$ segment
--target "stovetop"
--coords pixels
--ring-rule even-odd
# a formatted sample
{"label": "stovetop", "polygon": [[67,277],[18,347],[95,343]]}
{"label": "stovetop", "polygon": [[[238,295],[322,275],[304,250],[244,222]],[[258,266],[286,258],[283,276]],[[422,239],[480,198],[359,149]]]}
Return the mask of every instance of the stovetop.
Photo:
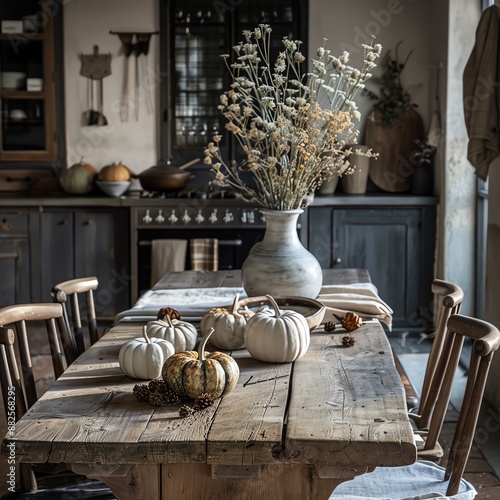
{"label": "stovetop", "polygon": [[224,228],[255,227],[265,226],[263,216],[257,208],[238,198],[235,192],[217,189],[210,189],[202,187],[189,189],[177,192],[151,192],[143,191],[134,204],[133,218],[135,226],[139,229],[152,228],[181,228],[203,227]]}
{"label": "stovetop", "polygon": [[142,199],[218,199],[222,200],[225,199],[236,199],[237,195],[234,191],[222,190],[206,190],[194,188],[188,190],[164,192],[142,191],[139,196]]}

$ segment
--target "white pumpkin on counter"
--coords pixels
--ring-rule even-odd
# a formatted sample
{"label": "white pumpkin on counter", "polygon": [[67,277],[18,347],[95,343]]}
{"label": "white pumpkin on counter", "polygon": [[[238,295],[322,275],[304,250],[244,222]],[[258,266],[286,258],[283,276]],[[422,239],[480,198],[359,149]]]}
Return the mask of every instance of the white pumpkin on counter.
{"label": "white pumpkin on counter", "polygon": [[196,327],[190,323],[176,319],[172,319],[167,315],[161,320],[148,321],[147,326],[147,333],[149,337],[157,337],[168,341],[173,344],[176,352],[193,350],[196,344],[198,333]]}
{"label": "white pumpkin on counter", "polygon": [[272,296],[265,295],[273,308],[273,312],[265,311],[255,313],[248,321],[245,330],[244,339],[246,348],[253,358],[267,362],[291,362],[297,360],[306,353],[310,343],[310,330],[306,318],[298,312],[287,310],[281,311]]}
{"label": "white pumpkin on counter", "polygon": [[241,349],[245,347],[244,340],[244,331],[247,321],[246,317],[238,313],[239,297],[237,293],[231,308],[224,308],[222,307],[214,308],[204,315],[200,324],[200,330],[203,337],[212,327],[214,331],[210,337],[210,341],[216,348],[228,350]]}
{"label": "white pumpkin on counter", "polygon": [[144,326],[142,332],[144,338],[136,338],[125,343],[121,348],[119,354],[119,361],[120,367],[125,374],[133,378],[147,380],[157,379],[161,375],[163,366],[166,360],[175,353],[174,346],[168,341],[158,338],[150,339],[147,334],[147,327]]}

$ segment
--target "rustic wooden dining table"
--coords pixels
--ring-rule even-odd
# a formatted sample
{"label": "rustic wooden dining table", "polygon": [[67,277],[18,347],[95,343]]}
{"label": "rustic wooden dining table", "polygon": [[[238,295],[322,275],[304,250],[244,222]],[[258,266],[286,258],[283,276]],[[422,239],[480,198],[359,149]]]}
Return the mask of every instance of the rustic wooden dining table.
{"label": "rustic wooden dining table", "polygon": [[[140,336],[140,323],[118,323],[73,363],[17,424],[14,436],[4,441],[4,445],[15,442],[17,460],[31,463],[51,462],[68,464],[75,471],[105,481],[119,499],[228,499],[232,500],[269,499],[327,499],[338,484],[381,466],[398,466],[413,463],[417,457],[411,424],[407,417],[403,386],[395,367],[388,339],[378,320],[370,320],[352,334],[356,342],[349,348],[341,343],[346,330],[338,326],[332,333],[319,326],[312,332],[310,346],[305,356],[294,363],[275,364],[256,361],[244,349],[231,352],[241,369],[238,384],[230,394],[212,406],[185,418],[179,416],[177,406],[154,407],[136,399],[132,389],[139,381],[123,375],[118,363],[118,352],[125,341]],[[177,287],[235,283],[240,285],[238,272],[200,273],[169,274],[156,286]],[[370,280],[368,274],[361,270],[325,271],[325,279],[336,284]]]}

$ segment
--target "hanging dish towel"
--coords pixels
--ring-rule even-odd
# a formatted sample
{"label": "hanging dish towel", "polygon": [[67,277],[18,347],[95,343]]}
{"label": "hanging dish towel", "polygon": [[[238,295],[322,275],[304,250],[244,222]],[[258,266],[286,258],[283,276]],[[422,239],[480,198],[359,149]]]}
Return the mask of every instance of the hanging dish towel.
{"label": "hanging dish towel", "polygon": [[218,270],[218,239],[212,238],[199,238],[190,240],[191,268],[193,270],[216,271]]}
{"label": "hanging dish towel", "polygon": [[187,247],[187,240],[169,239],[163,239],[159,240],[152,240],[151,247],[151,287],[167,272],[179,272],[185,270]]}
{"label": "hanging dish towel", "polygon": [[348,311],[354,312],[364,319],[378,319],[392,329],[392,317],[393,311],[378,295],[378,291],[374,285],[370,283],[356,283],[351,285],[339,286],[335,285],[329,286],[323,286],[317,300],[325,305],[327,309],[323,322],[328,321],[332,319],[332,313],[342,317]]}

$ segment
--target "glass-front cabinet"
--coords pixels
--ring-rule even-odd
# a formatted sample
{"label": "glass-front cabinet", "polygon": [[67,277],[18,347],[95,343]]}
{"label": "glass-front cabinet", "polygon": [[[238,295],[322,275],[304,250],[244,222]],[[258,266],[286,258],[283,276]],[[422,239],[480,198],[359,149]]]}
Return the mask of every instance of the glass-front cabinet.
{"label": "glass-front cabinet", "polygon": [[0,6],[0,87],[1,119],[0,152],[0,162],[19,161],[56,161],[57,152],[55,132],[54,46],[53,35],[53,24],[59,3],[54,3],[50,0],[25,0],[21,1],[1,1]]}
{"label": "glass-front cabinet", "polygon": [[[273,31],[273,51],[276,55],[281,48],[281,39],[285,37],[307,40],[307,0],[269,0],[209,2],[202,0],[161,0],[162,29],[161,36],[162,70],[167,76],[167,83],[162,89],[162,156],[175,162],[188,161],[197,157],[203,158],[203,150],[214,134],[221,133],[225,136],[225,121],[218,107],[220,95],[229,85],[229,73],[220,54],[226,53],[234,56],[233,46],[243,40],[242,30],[252,30],[260,23],[269,24]],[[226,158],[234,157],[235,151],[224,136],[221,149]]]}

